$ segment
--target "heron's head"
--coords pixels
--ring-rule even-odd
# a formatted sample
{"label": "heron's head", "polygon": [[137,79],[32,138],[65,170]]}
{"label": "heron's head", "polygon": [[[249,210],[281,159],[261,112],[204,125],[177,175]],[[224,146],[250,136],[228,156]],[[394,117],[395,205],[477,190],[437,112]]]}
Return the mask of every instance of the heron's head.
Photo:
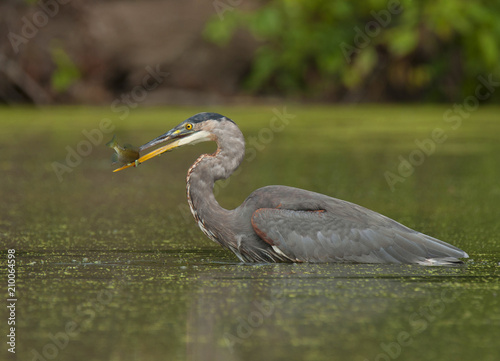
{"label": "heron's head", "polygon": [[[164,134],[150,141],[139,148],[141,153],[156,146],[161,145],[161,146],[150,152],[140,157],[136,162],[141,163],[158,155],[184,145],[200,143],[206,141],[216,141],[219,134],[231,124],[230,128],[237,127],[232,120],[218,113],[203,112],[195,115],[182,122],[175,127]],[[134,164],[130,164],[121,168],[115,170],[115,172],[133,165]]]}

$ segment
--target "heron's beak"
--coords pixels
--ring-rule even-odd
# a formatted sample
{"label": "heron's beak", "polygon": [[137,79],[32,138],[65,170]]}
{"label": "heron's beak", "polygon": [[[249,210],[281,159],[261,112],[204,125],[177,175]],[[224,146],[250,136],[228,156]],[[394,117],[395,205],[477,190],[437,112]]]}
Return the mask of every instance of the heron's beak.
{"label": "heron's beak", "polygon": [[187,130],[182,123],[181,124],[164,134],[150,141],[139,148],[140,153],[157,145],[169,142],[169,143],[158,148],[142,156],[134,162],[114,170],[116,172],[142,163],[156,156],[174,149],[183,145],[194,144],[213,139],[210,133],[206,131]]}

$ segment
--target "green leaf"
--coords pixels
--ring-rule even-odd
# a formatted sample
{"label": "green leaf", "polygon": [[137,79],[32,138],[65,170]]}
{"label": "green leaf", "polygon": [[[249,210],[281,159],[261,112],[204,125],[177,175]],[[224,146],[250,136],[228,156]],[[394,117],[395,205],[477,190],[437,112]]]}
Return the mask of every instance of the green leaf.
{"label": "green leaf", "polygon": [[235,31],[239,24],[239,19],[234,13],[230,13],[225,15],[224,21],[222,21],[216,16],[211,20],[207,24],[203,32],[203,36],[207,39],[215,43],[220,46],[224,46],[228,44],[232,37]]}
{"label": "green leaf", "polygon": [[407,29],[402,30],[401,29],[392,32],[392,36],[389,40],[389,48],[392,53],[397,56],[404,56],[415,50],[418,43],[418,31]]}
{"label": "green leaf", "polygon": [[57,93],[62,93],[68,89],[76,80],[80,79],[81,75],[79,70],[77,67],[60,44],[54,41],[51,45],[51,51],[52,59],[56,66],[56,70],[52,74],[51,81],[52,87]]}
{"label": "green leaf", "polygon": [[478,43],[479,49],[483,57],[485,64],[489,67],[493,67],[497,63],[498,59],[498,44],[494,37],[490,32],[486,31],[482,31],[478,33]]}

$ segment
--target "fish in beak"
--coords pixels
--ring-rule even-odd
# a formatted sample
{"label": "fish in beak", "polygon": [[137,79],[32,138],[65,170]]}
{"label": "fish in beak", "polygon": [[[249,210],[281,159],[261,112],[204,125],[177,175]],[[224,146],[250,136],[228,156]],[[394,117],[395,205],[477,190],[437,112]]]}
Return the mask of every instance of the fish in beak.
{"label": "fish in beak", "polygon": [[164,144],[158,148],[140,157],[133,162],[114,170],[113,172],[117,172],[124,169],[138,165],[154,157],[184,145],[191,144],[191,145],[202,142],[214,139],[212,134],[208,131],[199,129],[198,124],[190,122],[190,119],[188,119],[166,133],[150,141],[139,148],[139,153],[159,145]]}
{"label": "fish in beak", "polygon": [[112,155],[112,164],[120,163],[123,164],[129,164],[136,161],[140,156],[139,151],[137,148],[127,144],[128,145],[120,146],[116,139],[116,135],[114,135],[111,141],[105,144],[116,152]]}

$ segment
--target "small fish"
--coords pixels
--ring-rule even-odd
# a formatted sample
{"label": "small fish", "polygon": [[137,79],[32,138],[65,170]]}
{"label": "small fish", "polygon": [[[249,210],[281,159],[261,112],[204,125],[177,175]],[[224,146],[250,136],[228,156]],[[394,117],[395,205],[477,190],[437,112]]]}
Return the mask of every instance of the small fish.
{"label": "small fish", "polygon": [[138,150],[139,149],[128,144],[123,146],[123,147],[118,144],[116,140],[116,135],[114,135],[111,141],[110,141],[105,145],[115,150],[115,152],[112,157],[112,164],[120,163],[125,164],[135,163],[136,167],[138,164],[137,160],[141,157]]}

